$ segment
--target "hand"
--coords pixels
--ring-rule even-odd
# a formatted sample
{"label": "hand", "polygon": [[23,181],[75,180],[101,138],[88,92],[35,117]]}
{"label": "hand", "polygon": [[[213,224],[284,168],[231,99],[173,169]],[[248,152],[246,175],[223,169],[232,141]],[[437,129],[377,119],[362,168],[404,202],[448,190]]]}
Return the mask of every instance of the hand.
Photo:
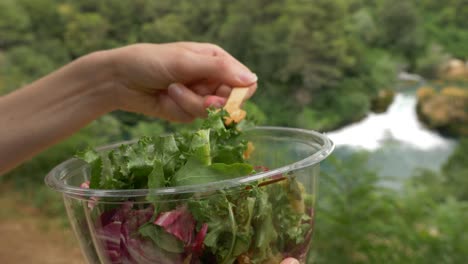
{"label": "hand", "polygon": [[210,106],[221,107],[225,102],[230,93],[232,87],[238,86],[243,87],[250,86],[249,97],[255,92],[257,77],[246,67],[221,48],[212,44],[185,42],[166,44],[137,44],[109,51],[114,70],[115,82],[117,86],[115,91],[117,108],[127,111],[136,112],[173,121],[184,122],[189,122],[198,117],[206,116],[206,108]]}
{"label": "hand", "polygon": [[0,175],[53,144],[69,136],[96,118],[111,111],[119,109],[141,113],[173,121],[186,122],[205,115],[207,106],[212,105],[221,107],[234,86],[250,87],[249,97],[255,92],[257,78],[247,68],[222,49],[211,44],[181,42],[170,44],[138,44],[116,49],[96,52],[82,57],[30,84],[9,94],[0,97],[0,127],[9,129],[0,129]]}

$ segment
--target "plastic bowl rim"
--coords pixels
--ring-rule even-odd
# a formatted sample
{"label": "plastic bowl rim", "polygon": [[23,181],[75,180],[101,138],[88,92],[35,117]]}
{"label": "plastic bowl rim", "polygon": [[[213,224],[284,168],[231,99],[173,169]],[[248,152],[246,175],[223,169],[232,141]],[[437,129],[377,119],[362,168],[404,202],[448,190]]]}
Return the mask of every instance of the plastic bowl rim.
{"label": "plastic bowl rim", "polygon": [[[271,170],[267,171],[226,180],[209,183],[185,186],[159,188],[157,189],[133,189],[117,190],[95,189],[88,189],[67,185],[63,181],[58,179],[57,174],[65,170],[78,159],[74,158],[69,159],[57,165],[49,172],[45,178],[46,185],[57,191],[67,195],[76,196],[84,198],[89,197],[102,197],[111,198],[134,197],[165,195],[172,195],[186,193],[193,193],[214,191],[222,189],[227,189],[253,182],[279,174],[284,174],[320,163],[331,154],[335,147],[334,143],[324,134],[311,130],[296,128],[268,126],[258,126],[248,130],[261,130],[278,131],[299,133],[319,138],[324,142],[320,149],[315,153],[303,159],[287,165]],[[111,144],[96,148],[96,150],[100,151],[112,148],[124,144],[131,144],[137,140],[130,140]]]}

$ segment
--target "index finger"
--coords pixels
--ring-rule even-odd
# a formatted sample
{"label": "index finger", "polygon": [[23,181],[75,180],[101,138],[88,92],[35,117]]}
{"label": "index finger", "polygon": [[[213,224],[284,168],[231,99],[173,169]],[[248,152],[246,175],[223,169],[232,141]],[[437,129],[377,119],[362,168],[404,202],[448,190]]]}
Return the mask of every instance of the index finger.
{"label": "index finger", "polygon": [[[225,50],[219,46],[214,44],[208,43],[186,42],[181,42],[178,44],[186,49],[198,54],[212,58],[219,61],[219,66],[227,65],[231,65],[233,68],[237,68],[239,72],[252,73],[249,68],[242,63]],[[247,78],[242,78],[244,79],[240,81],[245,85],[243,86],[248,85],[256,82],[256,78],[252,78],[248,81]],[[235,86],[239,86],[239,83],[227,83],[230,85]],[[245,83],[250,82],[251,83]]]}

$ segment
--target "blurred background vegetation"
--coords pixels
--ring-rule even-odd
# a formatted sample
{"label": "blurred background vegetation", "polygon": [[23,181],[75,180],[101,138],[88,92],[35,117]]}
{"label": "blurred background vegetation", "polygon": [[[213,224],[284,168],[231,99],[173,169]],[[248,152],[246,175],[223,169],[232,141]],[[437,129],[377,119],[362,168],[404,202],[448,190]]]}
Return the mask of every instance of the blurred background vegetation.
{"label": "blurred background vegetation", "polygon": [[[259,76],[259,91],[246,106],[248,112],[261,124],[302,127],[322,131],[331,131],[361,120],[371,112],[385,112],[393,97],[404,86],[418,86],[421,75],[426,80],[423,87],[417,91],[419,117],[426,127],[452,138],[457,146],[440,169],[420,168],[403,181],[401,189],[381,185],[378,171],[367,166],[372,154],[366,151],[354,151],[349,155],[335,155],[325,164],[321,178],[315,238],[310,260],[316,263],[464,263],[468,258],[468,102],[467,88],[468,68],[464,62],[468,59],[468,4],[463,0],[277,0],[198,1],[106,0],[0,0],[0,95],[4,95],[56,69],[70,61],[95,50],[107,49],[138,42],[167,42],[187,40],[217,43],[247,65]],[[53,147],[1,178],[1,189],[20,191],[25,201],[39,208],[50,217],[65,218],[60,196],[45,188],[43,178],[55,165],[73,155],[78,149],[186,127],[128,113],[116,112],[97,120],[67,140]],[[401,77],[402,73],[417,73],[416,77]],[[401,83],[397,76],[410,82]]]}

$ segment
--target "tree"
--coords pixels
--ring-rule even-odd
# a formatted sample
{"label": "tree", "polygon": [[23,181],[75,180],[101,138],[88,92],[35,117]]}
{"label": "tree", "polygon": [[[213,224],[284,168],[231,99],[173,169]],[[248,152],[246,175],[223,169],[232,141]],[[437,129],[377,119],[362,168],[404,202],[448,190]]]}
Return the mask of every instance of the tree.
{"label": "tree", "polygon": [[73,15],[70,21],[67,22],[66,29],[64,36],[65,44],[69,50],[70,54],[75,58],[94,51],[106,48],[106,37],[110,26],[109,22],[98,13],[79,13]]}
{"label": "tree", "polygon": [[0,68],[0,73],[5,77],[5,87],[6,91],[11,91],[36,79],[44,75],[49,73],[55,69],[55,65],[54,64],[46,54],[48,53],[40,54],[28,46],[18,46],[8,50],[6,53],[6,57],[5,62],[2,68]]}
{"label": "tree", "polygon": [[468,201],[468,166],[465,164],[468,159],[468,139],[462,139],[456,149],[447,162],[443,165],[442,172],[445,174],[446,180],[450,185],[449,192],[454,196],[461,200]]}
{"label": "tree", "polygon": [[468,23],[466,17],[468,17],[468,8],[465,0],[438,1],[432,0],[425,0],[420,2],[420,9],[423,14],[424,12],[425,27],[427,34],[432,42],[442,45],[444,49],[452,55],[459,58],[464,59],[468,59],[468,45],[465,44],[468,42],[468,33],[466,29],[468,27]]}
{"label": "tree", "polygon": [[421,19],[414,4],[410,1],[402,1],[384,0],[378,9],[377,18],[381,30],[379,40],[383,48],[393,51],[396,54],[400,54],[410,62],[410,70],[414,68],[416,59],[424,49],[425,45],[425,41],[424,32]]}
{"label": "tree", "polygon": [[334,87],[343,77],[343,71],[347,68],[353,66],[355,60],[350,52],[348,41],[345,30],[343,18],[347,15],[347,6],[345,1],[327,1],[314,1],[313,4],[305,5],[299,1],[293,1],[289,2],[287,16],[283,20],[289,29],[286,39],[289,56],[281,73],[289,79],[299,78],[302,86],[309,91],[315,91],[329,87]]}
{"label": "tree", "polygon": [[23,15],[29,19],[30,23],[29,32],[33,34],[35,40],[41,42],[50,39],[60,39],[65,28],[65,22],[63,18],[58,11],[60,0],[17,0],[18,3],[24,11],[26,13]]}
{"label": "tree", "polygon": [[191,35],[183,21],[179,15],[173,14],[169,14],[155,19],[153,22],[144,24],[141,30],[140,37],[143,41],[148,42],[159,43],[180,41],[184,41],[191,38],[188,37]]}
{"label": "tree", "polygon": [[4,49],[9,48],[15,45],[22,44],[30,42],[33,38],[31,27],[31,22],[28,15],[25,11],[16,1],[12,0],[2,0],[0,3],[0,49],[3,48]]}

